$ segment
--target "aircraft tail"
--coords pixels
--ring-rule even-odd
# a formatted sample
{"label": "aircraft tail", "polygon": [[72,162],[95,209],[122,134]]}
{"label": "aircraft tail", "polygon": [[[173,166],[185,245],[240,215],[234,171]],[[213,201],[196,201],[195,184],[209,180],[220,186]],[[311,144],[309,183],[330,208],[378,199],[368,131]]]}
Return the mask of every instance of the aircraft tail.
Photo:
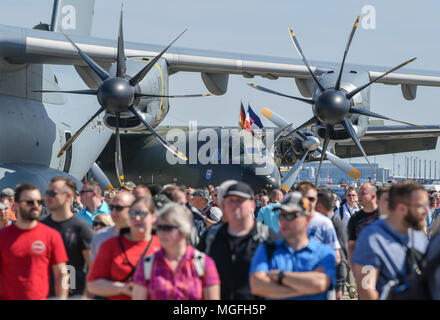
{"label": "aircraft tail", "polygon": [[68,35],[85,36],[90,36],[91,33],[93,16],[94,12],[95,0],[54,0],[54,4],[51,23],[51,30],[55,32],[60,32],[59,25]]}

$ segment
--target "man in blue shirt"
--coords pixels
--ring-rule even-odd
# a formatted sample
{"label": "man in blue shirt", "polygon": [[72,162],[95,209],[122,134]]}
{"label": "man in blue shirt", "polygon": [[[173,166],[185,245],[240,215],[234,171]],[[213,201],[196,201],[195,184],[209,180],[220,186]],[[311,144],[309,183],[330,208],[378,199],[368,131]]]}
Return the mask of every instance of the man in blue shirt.
{"label": "man in blue shirt", "polygon": [[427,245],[427,238],[423,230],[429,207],[428,193],[419,183],[405,181],[392,185],[389,192],[389,215],[384,219],[379,219],[362,230],[356,242],[352,260],[353,270],[356,280],[359,298],[373,300],[378,299],[388,281],[399,281],[412,271],[407,269],[407,254],[411,254],[415,257],[424,253]]}
{"label": "man in blue shirt", "polygon": [[277,233],[279,232],[279,225],[278,218],[280,203],[283,198],[283,193],[279,189],[275,189],[270,192],[269,198],[271,203],[261,208],[258,213],[257,220],[261,222],[270,228]]}
{"label": "man in blue shirt", "polygon": [[85,208],[76,214],[87,222],[88,222],[91,227],[93,226],[93,220],[96,215],[104,213],[106,214],[110,214],[109,208],[106,202],[102,200],[102,190],[100,185],[96,181],[84,183],[80,193],[81,201]]}
{"label": "man in blue shirt", "polygon": [[311,208],[310,202],[298,192],[286,194],[281,204],[281,211],[278,217],[280,224],[280,231],[283,238],[273,243],[264,243],[259,246],[253,256],[249,273],[251,290],[253,294],[267,298],[276,299],[326,300],[329,289],[336,284],[335,269],[336,265],[335,258],[335,252],[331,247],[317,242],[313,239],[309,239],[307,235],[307,227],[311,218],[310,214]]}

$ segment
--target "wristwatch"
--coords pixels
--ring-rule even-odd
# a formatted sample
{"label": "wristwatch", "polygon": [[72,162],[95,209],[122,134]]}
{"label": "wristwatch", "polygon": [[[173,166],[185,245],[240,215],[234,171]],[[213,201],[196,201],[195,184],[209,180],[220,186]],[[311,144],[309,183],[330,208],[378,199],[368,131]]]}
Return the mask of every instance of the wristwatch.
{"label": "wristwatch", "polygon": [[282,285],[282,280],[284,277],[284,272],[282,269],[280,272],[279,270],[278,277],[278,284]]}

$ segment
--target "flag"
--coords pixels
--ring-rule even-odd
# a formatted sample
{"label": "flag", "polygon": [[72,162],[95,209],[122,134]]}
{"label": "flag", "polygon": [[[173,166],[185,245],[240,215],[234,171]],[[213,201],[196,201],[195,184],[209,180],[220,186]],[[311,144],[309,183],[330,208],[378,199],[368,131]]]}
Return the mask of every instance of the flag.
{"label": "flag", "polygon": [[241,103],[240,113],[240,117],[239,122],[240,128],[242,128],[243,129],[245,124],[246,116],[243,104]]}
{"label": "flag", "polygon": [[[253,133],[263,128],[263,124],[261,122],[260,118],[255,113],[250,106],[249,104],[248,106],[248,111],[247,115],[249,116],[249,122],[250,131]],[[248,117],[246,117],[246,121],[248,118]]]}

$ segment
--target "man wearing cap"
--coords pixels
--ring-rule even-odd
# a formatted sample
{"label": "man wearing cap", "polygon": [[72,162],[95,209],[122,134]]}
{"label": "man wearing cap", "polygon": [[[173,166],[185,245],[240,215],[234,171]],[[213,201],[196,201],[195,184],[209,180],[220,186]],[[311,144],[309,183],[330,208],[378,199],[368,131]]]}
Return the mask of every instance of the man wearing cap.
{"label": "man wearing cap", "polygon": [[208,190],[203,189],[196,189],[192,195],[191,203],[190,204],[198,209],[206,219],[205,222],[208,227],[212,225],[221,221],[223,215],[222,210],[218,208],[213,206],[210,202],[210,198]]}
{"label": "man wearing cap", "polygon": [[252,260],[249,275],[249,280],[252,294],[271,299],[326,300],[331,285],[335,286],[335,250],[308,237],[307,232],[308,225],[311,219],[311,205],[307,198],[297,191],[286,195],[281,204],[278,218],[280,222],[280,231],[283,238],[272,243],[268,242],[259,245]]}
{"label": "man wearing cap", "polygon": [[248,274],[251,260],[257,246],[268,239],[272,241],[277,239],[277,235],[270,229],[254,219],[253,213],[255,209],[254,193],[251,187],[245,183],[234,181],[226,181],[220,187],[219,197],[227,222],[219,223],[209,228],[203,235],[197,247],[200,250],[204,252],[214,259],[221,281],[221,300],[247,300],[257,298],[251,292],[249,287]]}

